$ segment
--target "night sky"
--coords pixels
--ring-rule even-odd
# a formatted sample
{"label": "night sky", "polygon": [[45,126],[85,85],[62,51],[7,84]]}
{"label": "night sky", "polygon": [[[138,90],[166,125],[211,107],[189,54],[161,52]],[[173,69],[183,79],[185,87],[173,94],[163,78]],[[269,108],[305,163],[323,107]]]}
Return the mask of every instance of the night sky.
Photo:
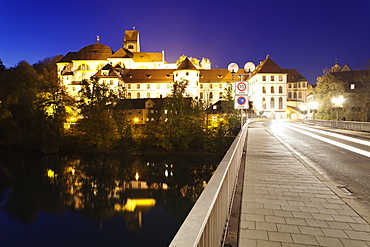
{"label": "night sky", "polygon": [[160,52],[164,49],[166,61],[173,63],[183,54],[200,59],[203,57],[211,59],[212,68],[227,68],[228,63],[235,62],[241,67],[250,60],[256,64],[265,59],[267,53],[282,68],[295,68],[313,84],[317,76],[322,76],[322,70],[331,67],[336,61],[341,65],[348,64],[353,70],[364,68],[370,58],[370,0],[347,1],[341,0],[280,0],[240,0],[214,1],[190,0],[186,1],[144,0],[66,0],[62,1],[46,0],[6,0],[0,4],[0,57],[6,67],[14,67],[21,59],[33,64],[44,58],[79,50],[85,46],[95,43],[97,34],[101,39],[101,43],[110,46],[115,52],[121,47],[124,30],[136,28],[140,33],[142,51]]}

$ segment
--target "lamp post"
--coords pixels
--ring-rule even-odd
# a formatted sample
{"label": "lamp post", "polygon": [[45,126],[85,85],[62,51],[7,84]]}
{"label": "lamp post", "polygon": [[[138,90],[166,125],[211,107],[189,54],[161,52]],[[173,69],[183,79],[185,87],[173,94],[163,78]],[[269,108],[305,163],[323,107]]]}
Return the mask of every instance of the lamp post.
{"label": "lamp post", "polygon": [[339,108],[342,107],[342,104],[344,101],[343,95],[341,95],[337,97],[332,99],[332,103],[333,103],[336,109],[336,121],[339,121]]}
{"label": "lamp post", "polygon": [[314,121],[315,119],[315,114],[319,105],[319,103],[315,102],[309,102],[308,105],[308,109],[309,107],[310,111],[314,112],[313,113],[312,117]]}
{"label": "lamp post", "polygon": [[244,69],[246,73],[242,74],[236,74],[239,70],[239,66],[235,63],[230,63],[228,66],[228,70],[232,75],[232,80],[234,80],[234,75],[235,75],[239,76],[240,80],[240,81],[235,82],[234,109],[240,109],[241,121],[241,129],[243,126],[243,109],[248,109],[249,107],[249,82],[245,80],[244,79],[249,77],[250,73],[255,69],[255,65],[251,62],[247,62],[244,66]]}

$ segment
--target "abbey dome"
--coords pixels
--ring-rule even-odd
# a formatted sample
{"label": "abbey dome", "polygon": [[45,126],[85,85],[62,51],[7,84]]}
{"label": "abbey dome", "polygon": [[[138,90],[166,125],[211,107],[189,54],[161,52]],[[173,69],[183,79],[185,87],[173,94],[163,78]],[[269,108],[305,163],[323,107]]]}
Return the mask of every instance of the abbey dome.
{"label": "abbey dome", "polygon": [[74,57],[73,60],[105,60],[110,57],[114,53],[112,49],[109,46],[101,44],[97,43],[99,44],[94,44],[84,47],[77,52]]}

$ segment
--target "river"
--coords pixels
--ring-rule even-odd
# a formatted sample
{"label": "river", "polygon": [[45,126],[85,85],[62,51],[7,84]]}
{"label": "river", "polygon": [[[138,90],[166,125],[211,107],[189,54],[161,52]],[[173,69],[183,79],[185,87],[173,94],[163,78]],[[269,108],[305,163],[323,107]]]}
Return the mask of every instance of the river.
{"label": "river", "polygon": [[151,156],[147,155],[83,156],[39,155],[30,153],[0,151],[0,232],[1,246],[121,246],[168,246],[222,158],[221,156],[203,155]]}

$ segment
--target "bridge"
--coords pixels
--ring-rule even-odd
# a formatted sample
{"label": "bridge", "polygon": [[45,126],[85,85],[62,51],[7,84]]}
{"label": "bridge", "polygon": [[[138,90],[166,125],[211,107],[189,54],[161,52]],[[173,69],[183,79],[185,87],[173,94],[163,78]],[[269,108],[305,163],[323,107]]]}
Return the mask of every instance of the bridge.
{"label": "bridge", "polygon": [[[339,188],[335,186],[316,170],[294,154],[292,150],[266,129],[258,122],[249,121],[242,129],[228,150],[208,184],[197,201],[171,243],[170,247],[199,246],[283,246],[287,245],[296,246],[370,246],[370,212],[357,204]],[[241,208],[239,216],[237,236],[233,239],[225,242],[228,230],[239,170],[244,164],[245,168],[242,190]],[[367,124],[357,124],[332,121],[331,122],[314,120],[306,123],[339,128],[354,129],[361,125],[367,128]]]}

